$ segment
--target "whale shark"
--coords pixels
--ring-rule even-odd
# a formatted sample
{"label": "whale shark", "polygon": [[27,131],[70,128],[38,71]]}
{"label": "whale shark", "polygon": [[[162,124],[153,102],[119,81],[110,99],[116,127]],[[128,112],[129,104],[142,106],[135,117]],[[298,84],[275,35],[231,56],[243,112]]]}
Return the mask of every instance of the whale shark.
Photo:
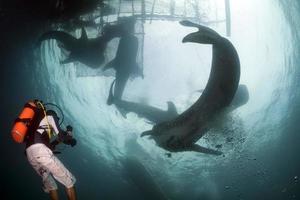
{"label": "whale shark", "polygon": [[132,112],[136,113],[139,117],[143,117],[153,123],[158,123],[170,120],[174,118],[178,115],[177,110],[173,102],[169,101],[167,102],[168,108],[167,110],[162,110],[158,108],[144,104],[140,103],[132,102],[116,98],[114,98],[113,91],[113,86],[115,82],[116,81],[113,81],[110,88],[109,95],[107,102],[108,105],[115,104],[115,105],[120,111],[125,116],[127,112]]}
{"label": "whale shark", "polygon": [[138,48],[138,40],[136,36],[132,35],[127,35],[129,36],[121,37],[115,58],[107,64],[104,66],[103,71],[108,70],[106,69],[113,68],[116,72],[116,84],[114,89],[115,93],[115,97],[121,99],[124,90],[127,82],[129,78],[133,75],[139,75],[140,73],[138,65],[136,61],[137,54]]}
{"label": "whale shark", "polygon": [[[109,105],[114,104],[119,110],[124,117],[127,113],[131,112],[135,113],[140,117],[146,118],[148,121],[154,124],[160,123],[166,121],[173,119],[179,115],[176,108],[175,104],[171,101],[168,101],[167,104],[168,107],[167,110],[164,110],[142,103],[133,102],[120,99],[115,99],[113,93],[113,86],[115,82],[116,81],[113,81],[110,88],[109,92],[109,96],[107,100],[107,104]],[[228,112],[232,111],[244,105],[248,102],[249,98],[249,93],[248,89],[246,85],[240,84],[242,85],[239,85],[235,95],[230,105]],[[202,92],[202,90],[198,91]]]}
{"label": "whale shark", "polygon": [[[229,112],[234,110],[246,104],[249,100],[249,91],[247,86],[243,84],[240,84],[230,105],[229,109],[227,111]],[[198,91],[198,92],[202,92],[205,90],[203,89],[199,90]]]}
{"label": "whale shark", "polygon": [[238,54],[235,48],[231,42],[217,33],[217,32],[208,27],[185,20],[179,23],[184,26],[197,28],[199,30],[185,36],[182,41],[184,44],[188,42],[212,45],[212,60],[211,69],[208,81],[202,94],[192,106],[172,120],[167,121],[154,125],[152,129],[142,133],[140,137],[148,136],[155,141],[157,145],[166,150],[172,152],[192,151],[209,154],[218,155],[223,154],[220,151],[203,147],[195,143],[212,128],[210,123],[230,105],[238,88],[240,76],[240,63]]}
{"label": "whale shark", "polygon": [[108,25],[104,27],[103,33],[100,37],[89,39],[86,32],[85,28],[81,28],[81,37],[77,39],[77,38],[73,36],[68,33],[61,31],[50,31],[43,34],[38,38],[37,46],[40,46],[43,41],[51,39],[54,39],[60,42],[60,46],[71,53],[69,55],[64,61],[61,61],[61,64],[65,64],[78,61],[92,68],[99,68],[104,61],[104,53],[108,42],[114,38],[119,37],[121,33],[119,25]]}
{"label": "whale shark", "polygon": [[124,90],[127,82],[130,77],[141,76],[143,77],[142,72],[138,65],[136,60],[138,52],[138,38],[134,35],[135,29],[135,17],[123,17],[119,19],[120,23],[120,26],[123,26],[123,31],[120,38],[115,58],[110,61],[110,62],[106,64],[102,71],[104,71],[110,68],[114,69],[116,73],[116,81],[114,90],[114,94],[115,98],[121,99]]}

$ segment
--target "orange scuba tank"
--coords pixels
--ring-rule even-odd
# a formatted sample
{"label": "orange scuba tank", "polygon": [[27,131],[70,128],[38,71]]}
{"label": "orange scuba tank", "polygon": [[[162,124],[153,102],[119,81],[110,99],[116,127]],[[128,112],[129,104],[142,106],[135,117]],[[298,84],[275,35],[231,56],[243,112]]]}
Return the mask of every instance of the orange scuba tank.
{"label": "orange scuba tank", "polygon": [[34,122],[39,114],[38,113],[41,109],[39,105],[38,106],[38,101],[29,101],[29,102],[25,104],[23,109],[17,119],[16,119],[11,132],[12,137],[15,142],[20,143],[24,142],[24,140],[32,125],[35,124]]}

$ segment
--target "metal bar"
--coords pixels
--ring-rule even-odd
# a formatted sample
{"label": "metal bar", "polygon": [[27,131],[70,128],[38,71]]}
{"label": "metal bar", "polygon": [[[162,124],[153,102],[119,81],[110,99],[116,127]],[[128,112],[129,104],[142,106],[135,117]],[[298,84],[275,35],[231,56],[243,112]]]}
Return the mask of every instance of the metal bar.
{"label": "metal bar", "polygon": [[170,14],[173,16],[175,13],[175,6],[176,4],[174,0],[170,0]]}
{"label": "metal bar", "polygon": [[121,8],[122,0],[119,0],[119,5],[117,17],[119,18],[121,10]]}
{"label": "metal bar", "polygon": [[[146,10],[145,6],[146,8],[145,0],[142,0],[141,3],[141,14],[144,15],[146,14]],[[144,18],[142,22],[143,22],[144,24],[145,20]]]}
{"label": "metal bar", "polygon": [[198,20],[197,20],[200,24],[201,18],[200,20],[199,6],[199,1],[197,0],[194,1],[195,4],[193,6],[195,13],[195,15]]}
{"label": "metal bar", "polygon": [[[193,17],[187,17],[180,15],[173,15],[175,16],[160,14],[140,14],[135,14],[134,16],[138,19],[140,19],[144,21],[147,20],[164,20],[177,21],[185,19],[186,20],[190,20],[195,21],[199,20],[199,18]],[[226,22],[226,19],[217,20],[201,21],[201,19],[200,18],[200,23],[209,24],[218,23],[222,23]],[[122,12],[122,14],[131,14],[131,12]]]}
{"label": "metal bar", "polygon": [[141,55],[141,63],[142,67],[141,65],[142,73],[143,75],[144,73],[144,50],[145,36],[144,27],[144,23],[142,23],[142,40]]}
{"label": "metal bar", "polygon": [[132,15],[136,14],[135,13],[134,4],[134,0],[132,0]]}
{"label": "metal bar", "polygon": [[229,38],[231,35],[231,13],[230,4],[230,0],[225,0],[225,5],[226,21],[226,34]]}
{"label": "metal bar", "polygon": [[[154,13],[154,11],[156,0],[153,0],[153,2],[151,10],[151,17]],[[150,24],[152,21],[152,16],[150,19]]]}
{"label": "metal bar", "polygon": [[183,15],[186,16],[186,3],[187,5],[186,0],[184,2],[184,8]]}

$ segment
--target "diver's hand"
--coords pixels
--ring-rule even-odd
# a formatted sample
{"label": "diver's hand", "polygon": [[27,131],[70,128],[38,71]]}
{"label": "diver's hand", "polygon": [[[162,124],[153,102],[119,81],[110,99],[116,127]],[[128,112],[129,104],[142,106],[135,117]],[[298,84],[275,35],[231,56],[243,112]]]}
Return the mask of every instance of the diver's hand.
{"label": "diver's hand", "polygon": [[59,143],[59,141],[57,140],[55,140],[51,142],[50,145],[50,149],[53,151],[55,151],[56,145],[60,144]]}
{"label": "diver's hand", "polygon": [[66,130],[72,132],[73,131],[73,127],[71,125],[67,125]]}
{"label": "diver's hand", "polygon": [[77,140],[73,138],[72,139],[70,142],[71,147],[73,147],[77,144]]}
{"label": "diver's hand", "polygon": [[65,143],[63,144],[70,145],[72,147],[73,147],[77,144],[77,140],[73,138],[71,138],[62,142]]}

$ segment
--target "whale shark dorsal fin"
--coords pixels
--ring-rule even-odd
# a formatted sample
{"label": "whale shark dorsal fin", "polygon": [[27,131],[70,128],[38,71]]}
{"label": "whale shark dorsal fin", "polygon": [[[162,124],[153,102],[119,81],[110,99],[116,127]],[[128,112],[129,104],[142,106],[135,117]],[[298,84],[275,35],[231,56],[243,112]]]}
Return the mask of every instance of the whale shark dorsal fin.
{"label": "whale shark dorsal fin", "polygon": [[83,27],[81,30],[81,35],[80,40],[88,40],[87,34],[85,29]]}
{"label": "whale shark dorsal fin", "polygon": [[178,113],[176,107],[173,102],[169,101],[167,102],[168,106],[168,112],[174,114],[174,115],[178,115]]}

